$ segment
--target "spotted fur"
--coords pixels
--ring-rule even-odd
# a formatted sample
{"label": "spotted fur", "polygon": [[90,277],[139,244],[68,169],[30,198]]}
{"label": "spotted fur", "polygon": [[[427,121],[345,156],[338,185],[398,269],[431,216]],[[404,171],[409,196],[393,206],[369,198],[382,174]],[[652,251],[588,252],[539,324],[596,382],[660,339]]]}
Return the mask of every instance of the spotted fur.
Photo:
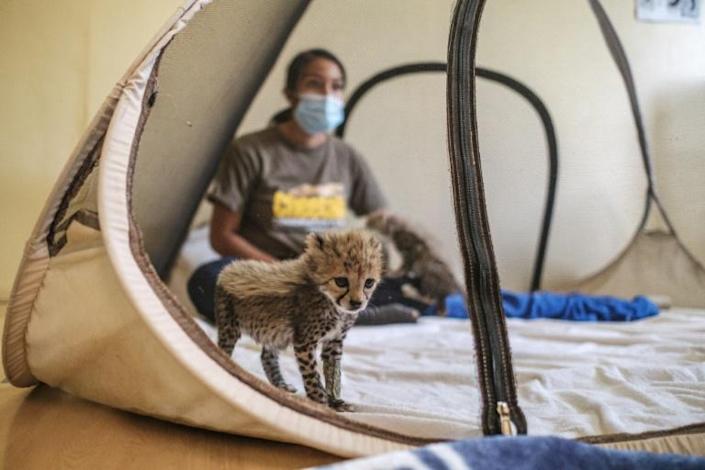
{"label": "spotted fur", "polygon": [[387,236],[392,242],[402,258],[402,264],[396,275],[404,275],[413,280],[413,287],[409,289],[404,289],[405,295],[416,297],[420,300],[435,304],[440,316],[445,314],[445,299],[449,294],[458,293],[464,294],[464,290],[455,278],[447,264],[440,257],[424,238],[405,221],[397,216],[383,212],[379,212],[367,218],[367,227]]}
{"label": "spotted fur", "polygon": [[[370,232],[359,230],[308,235],[304,253],[295,260],[270,263],[255,261],[234,261],[219,274],[215,297],[215,317],[218,330],[218,345],[230,356],[242,333],[246,333],[263,346],[261,358],[263,368],[270,383],[277,387],[292,392],[296,391],[284,379],[279,367],[278,352],[292,344],[307,396],[311,399],[340,411],[352,411],[352,407],[340,399],[340,368],[343,340],[359,314],[366,306],[381,277],[382,265],[381,244]],[[320,343],[322,347],[321,355],[325,379],[324,388],[317,369],[316,350]]]}

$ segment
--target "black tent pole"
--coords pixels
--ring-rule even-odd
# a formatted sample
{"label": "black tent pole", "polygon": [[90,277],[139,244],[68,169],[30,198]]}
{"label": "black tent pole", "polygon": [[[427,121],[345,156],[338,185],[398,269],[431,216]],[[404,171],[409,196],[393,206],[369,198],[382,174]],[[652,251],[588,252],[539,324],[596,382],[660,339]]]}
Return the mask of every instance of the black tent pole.
{"label": "black tent pole", "polygon": [[[502,85],[514,91],[527,100],[537,113],[543,124],[546,139],[548,155],[548,168],[549,172],[544,212],[529,290],[534,291],[541,289],[541,283],[555,203],[559,162],[558,148],[555,128],[548,109],[535,92],[519,81],[503,73],[481,67],[477,67],[475,71],[477,77],[489,80]],[[364,96],[376,86],[391,79],[415,73],[447,72],[447,64],[442,62],[421,62],[401,65],[386,69],[365,80],[354,90],[345,106],[345,120],[336,130],[336,136],[343,138],[349,122],[354,110]]]}

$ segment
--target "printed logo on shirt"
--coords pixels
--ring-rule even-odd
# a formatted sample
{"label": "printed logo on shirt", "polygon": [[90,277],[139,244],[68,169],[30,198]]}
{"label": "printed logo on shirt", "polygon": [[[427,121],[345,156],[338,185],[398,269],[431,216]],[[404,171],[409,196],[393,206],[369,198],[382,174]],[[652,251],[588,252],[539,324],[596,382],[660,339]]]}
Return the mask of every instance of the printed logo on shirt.
{"label": "printed logo on shirt", "polygon": [[278,227],[306,231],[317,231],[340,227],[345,224],[346,210],[346,203],[344,195],[344,188],[342,183],[327,183],[319,185],[303,184],[285,191],[277,190],[273,197],[273,224]]}

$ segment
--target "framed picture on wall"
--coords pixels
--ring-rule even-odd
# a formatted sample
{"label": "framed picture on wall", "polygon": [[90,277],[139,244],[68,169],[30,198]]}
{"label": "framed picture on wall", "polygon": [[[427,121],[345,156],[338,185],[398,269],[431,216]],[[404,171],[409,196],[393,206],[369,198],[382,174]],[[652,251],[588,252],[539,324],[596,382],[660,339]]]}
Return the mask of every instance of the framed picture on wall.
{"label": "framed picture on wall", "polygon": [[684,23],[699,23],[700,14],[701,0],[636,0],[636,16],[638,20],[651,22]]}

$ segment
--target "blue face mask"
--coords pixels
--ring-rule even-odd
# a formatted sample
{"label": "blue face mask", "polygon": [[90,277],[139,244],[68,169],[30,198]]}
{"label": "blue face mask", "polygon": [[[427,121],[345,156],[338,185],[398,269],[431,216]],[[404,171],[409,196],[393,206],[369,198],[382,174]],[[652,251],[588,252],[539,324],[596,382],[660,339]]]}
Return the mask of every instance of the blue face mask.
{"label": "blue face mask", "polygon": [[295,120],[303,130],[309,134],[331,131],[340,125],[344,119],[344,103],[339,99],[329,95],[322,95],[310,93],[299,95],[299,100],[294,112],[293,116]]}

